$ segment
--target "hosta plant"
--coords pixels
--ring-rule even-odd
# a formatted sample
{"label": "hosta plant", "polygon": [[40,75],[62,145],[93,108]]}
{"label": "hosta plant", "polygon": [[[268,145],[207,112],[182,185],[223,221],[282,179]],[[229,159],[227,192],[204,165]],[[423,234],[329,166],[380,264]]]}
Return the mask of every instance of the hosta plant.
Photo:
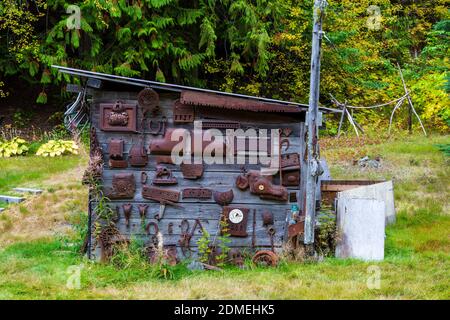
{"label": "hosta plant", "polygon": [[60,156],[68,154],[78,154],[78,145],[74,141],[70,140],[50,140],[38,148],[36,155],[45,157],[49,156],[51,157]]}
{"label": "hosta plant", "polygon": [[7,158],[13,156],[25,155],[27,153],[28,149],[27,145],[25,140],[18,137],[16,137],[11,140],[7,141],[0,141],[0,158],[3,157]]}

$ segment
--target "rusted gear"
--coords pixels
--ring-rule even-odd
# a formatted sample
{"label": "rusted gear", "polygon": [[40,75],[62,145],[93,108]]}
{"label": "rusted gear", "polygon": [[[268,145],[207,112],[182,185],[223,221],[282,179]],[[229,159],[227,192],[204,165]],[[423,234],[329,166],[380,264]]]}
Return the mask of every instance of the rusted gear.
{"label": "rusted gear", "polygon": [[144,115],[148,112],[152,112],[156,111],[159,106],[159,97],[158,93],[151,88],[145,88],[139,92],[138,95],[138,102],[139,106],[142,108]]}
{"label": "rusted gear", "polygon": [[260,250],[253,256],[252,261],[253,263],[257,265],[274,267],[278,265],[279,260],[278,256],[273,252],[268,250]]}

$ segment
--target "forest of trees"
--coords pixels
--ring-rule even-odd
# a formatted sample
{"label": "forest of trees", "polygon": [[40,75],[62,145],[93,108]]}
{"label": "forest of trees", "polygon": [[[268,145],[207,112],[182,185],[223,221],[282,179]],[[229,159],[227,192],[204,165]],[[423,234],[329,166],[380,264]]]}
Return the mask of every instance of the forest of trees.
{"label": "forest of trees", "polygon": [[[2,97],[8,94],[8,82],[18,78],[40,88],[36,101],[43,104],[50,102],[49,89],[53,86],[64,88],[64,83],[76,81],[58,73],[49,66],[55,64],[115,74],[263,96],[306,102],[308,98],[313,0],[297,0],[102,0],[68,1],[64,0],[0,0],[0,106]],[[414,104],[428,128],[448,132],[450,119],[449,95],[449,46],[450,20],[447,0],[329,0],[324,23],[325,38],[323,42],[321,85],[321,104],[330,105],[329,92],[342,101],[361,106],[389,101],[404,94],[396,63],[402,67]],[[361,124],[377,126],[388,120],[391,108],[358,111],[355,117]],[[72,14],[66,10],[71,3],[79,6],[81,15],[80,28],[68,28],[67,20]]]}

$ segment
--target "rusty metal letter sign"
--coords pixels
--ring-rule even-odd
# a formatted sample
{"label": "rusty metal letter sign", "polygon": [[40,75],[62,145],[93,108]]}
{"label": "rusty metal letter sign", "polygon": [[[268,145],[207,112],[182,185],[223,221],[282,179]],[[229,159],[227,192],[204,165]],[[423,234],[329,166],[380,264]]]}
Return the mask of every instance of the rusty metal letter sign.
{"label": "rusty metal letter sign", "polygon": [[248,208],[236,207],[232,207],[226,206],[223,207],[222,218],[226,222],[228,227],[228,231],[231,236],[240,237],[247,237],[247,226],[249,210]]}
{"label": "rusty metal letter sign", "polygon": [[182,190],[182,198],[184,199],[188,198],[203,199],[210,199],[212,195],[212,191],[210,189],[204,188],[187,188]]}
{"label": "rusty metal letter sign", "polygon": [[121,139],[116,139],[112,138],[109,143],[108,147],[109,159],[109,166],[112,168],[126,168],[128,165],[126,160],[124,160],[123,153],[124,145],[124,141]]}
{"label": "rusty metal letter sign", "polygon": [[125,104],[120,101],[116,101],[115,103],[104,103],[100,104],[100,129],[104,131],[136,132],[137,118],[137,109],[136,105]]}
{"label": "rusty metal letter sign", "polygon": [[133,199],[136,188],[135,179],[133,173],[123,173],[121,174],[114,174],[112,182],[112,188],[106,188],[105,193],[106,196],[111,199]]}
{"label": "rusty metal letter sign", "polygon": [[159,202],[167,203],[178,202],[179,198],[179,192],[174,190],[163,189],[161,188],[149,186],[143,186],[142,195],[145,199],[149,199],[152,200]]}
{"label": "rusty metal letter sign", "polygon": [[173,178],[172,172],[171,170],[167,168],[162,166],[158,166],[155,175],[155,177],[152,182],[155,185],[172,185],[177,184],[177,180],[174,176]]}

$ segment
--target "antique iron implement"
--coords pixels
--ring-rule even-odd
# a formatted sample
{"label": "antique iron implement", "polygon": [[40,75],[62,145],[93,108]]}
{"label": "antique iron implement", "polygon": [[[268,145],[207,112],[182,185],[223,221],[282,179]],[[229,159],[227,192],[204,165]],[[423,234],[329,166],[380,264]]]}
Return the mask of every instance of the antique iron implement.
{"label": "antique iron implement", "polygon": [[144,198],[162,203],[172,204],[179,201],[179,191],[165,189],[157,187],[149,186],[143,186],[142,195]]}
{"label": "antique iron implement", "polygon": [[282,182],[283,186],[299,186],[300,180],[300,157],[298,153],[290,153],[281,155],[280,162]]}
{"label": "antique iron implement", "polygon": [[126,224],[127,229],[129,226],[129,222],[131,215],[133,206],[131,205],[133,204],[123,204],[122,207],[123,207],[124,215],[126,223]]}
{"label": "antique iron implement", "polygon": [[274,185],[272,182],[272,176],[262,176],[260,172],[256,170],[251,170],[244,174],[237,177],[236,184],[241,190],[245,190],[248,186],[250,189],[250,193],[258,195],[262,199],[269,199],[273,200],[284,201],[284,202],[288,200],[288,194],[287,190],[284,186]]}
{"label": "antique iron implement", "polygon": [[158,166],[156,170],[155,176],[152,182],[155,185],[172,185],[177,184],[177,180],[174,176],[173,178],[172,172],[171,170],[167,168],[162,166]]}

